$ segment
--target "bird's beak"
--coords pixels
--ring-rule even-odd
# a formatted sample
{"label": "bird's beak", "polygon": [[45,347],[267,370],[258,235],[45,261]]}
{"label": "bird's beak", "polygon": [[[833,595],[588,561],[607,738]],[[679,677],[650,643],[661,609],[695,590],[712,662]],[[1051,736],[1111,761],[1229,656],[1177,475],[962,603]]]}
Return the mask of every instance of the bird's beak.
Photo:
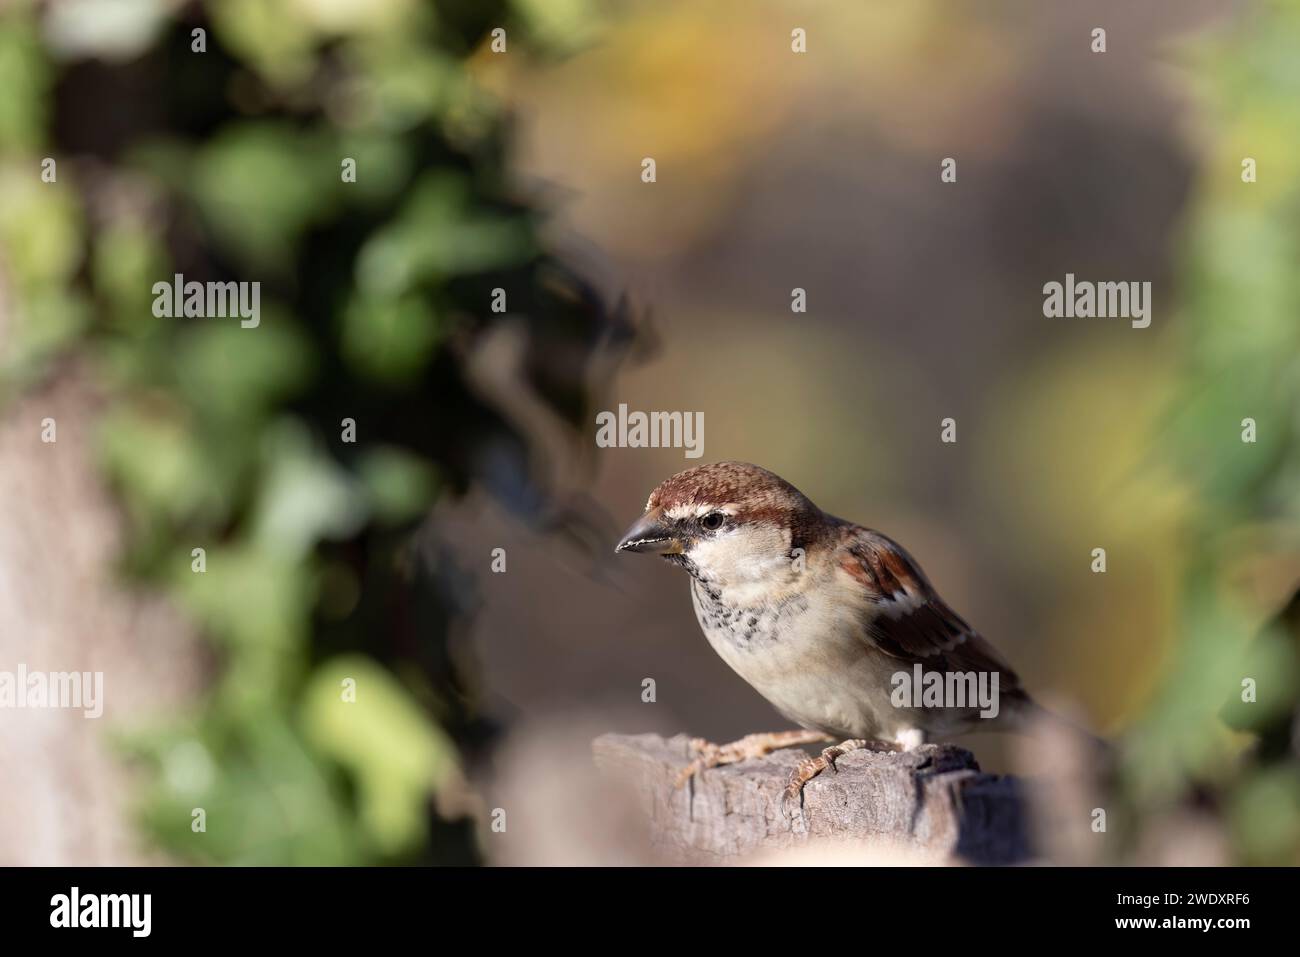
{"label": "bird's beak", "polygon": [[631,552],[658,554],[677,554],[682,552],[682,544],[664,521],[658,509],[653,509],[641,517],[624,535],[614,550],[618,553]]}

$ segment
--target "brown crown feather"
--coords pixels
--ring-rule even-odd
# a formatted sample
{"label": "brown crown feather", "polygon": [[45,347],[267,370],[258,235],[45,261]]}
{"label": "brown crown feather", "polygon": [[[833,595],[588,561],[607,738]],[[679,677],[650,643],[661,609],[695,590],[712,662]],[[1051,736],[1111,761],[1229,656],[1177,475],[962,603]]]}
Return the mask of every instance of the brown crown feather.
{"label": "brown crown feather", "polygon": [[686,470],[667,479],[652,492],[646,507],[668,510],[681,505],[734,505],[737,511],[736,520],[742,522],[769,522],[792,529],[793,546],[802,546],[835,520],[826,516],[800,491],[781,477],[759,466],[741,462],[718,462]]}

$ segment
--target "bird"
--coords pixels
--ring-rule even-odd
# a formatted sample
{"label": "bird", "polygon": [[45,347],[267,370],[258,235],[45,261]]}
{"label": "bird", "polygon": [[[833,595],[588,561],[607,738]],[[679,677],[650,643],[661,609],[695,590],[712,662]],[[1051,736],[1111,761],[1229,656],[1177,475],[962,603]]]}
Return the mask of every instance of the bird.
{"label": "bird", "polygon": [[[1061,723],[1097,742],[1101,740],[1036,703],[1006,659],[941,598],[914,558],[901,545],[878,531],[826,514],[793,485],[771,471],[748,463],[727,461],[698,466],[671,476],[653,490],[641,515],[616,545],[615,553],[654,553],[687,572],[697,620],[714,652],[798,729],[749,735],[725,745],[692,738],[693,760],[678,774],[677,787],[706,769],[762,756],[781,748],[836,741],[794,768],[784,796],[802,801],[804,786],[844,754],[857,750],[910,751],[933,739],[978,730],[1030,731],[1037,721]],[[992,696],[965,695],[982,681]],[[939,694],[916,697],[917,680]]]}

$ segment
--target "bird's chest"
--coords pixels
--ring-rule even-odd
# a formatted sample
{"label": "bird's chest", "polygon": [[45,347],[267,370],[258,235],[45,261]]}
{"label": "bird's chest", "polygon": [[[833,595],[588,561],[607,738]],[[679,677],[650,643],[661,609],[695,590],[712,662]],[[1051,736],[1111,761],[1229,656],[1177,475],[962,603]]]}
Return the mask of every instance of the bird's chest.
{"label": "bird's chest", "polygon": [[874,734],[881,725],[872,692],[884,689],[884,699],[888,708],[888,684],[865,653],[859,629],[825,589],[809,588],[776,602],[736,602],[706,582],[692,581],[692,594],[699,623],[715,652],[781,713],[802,726],[848,737]]}
{"label": "bird's chest", "polygon": [[692,580],[692,597],[698,621],[708,640],[718,654],[743,673],[739,662],[792,652],[790,642],[800,628],[809,609],[809,602],[805,596],[797,595],[778,601],[743,602],[731,599],[715,586],[698,580]]}

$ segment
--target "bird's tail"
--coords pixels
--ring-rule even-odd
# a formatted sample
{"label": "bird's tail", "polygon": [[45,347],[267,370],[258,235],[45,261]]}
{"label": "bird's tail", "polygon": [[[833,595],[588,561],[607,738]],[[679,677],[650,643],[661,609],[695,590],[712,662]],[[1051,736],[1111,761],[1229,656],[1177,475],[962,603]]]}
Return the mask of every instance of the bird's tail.
{"label": "bird's tail", "polygon": [[1017,701],[1014,710],[1016,729],[1027,733],[1059,733],[1067,735],[1085,745],[1095,756],[1109,760],[1113,757],[1114,747],[1111,742],[1094,733],[1079,723],[1037,703],[1026,695]]}

